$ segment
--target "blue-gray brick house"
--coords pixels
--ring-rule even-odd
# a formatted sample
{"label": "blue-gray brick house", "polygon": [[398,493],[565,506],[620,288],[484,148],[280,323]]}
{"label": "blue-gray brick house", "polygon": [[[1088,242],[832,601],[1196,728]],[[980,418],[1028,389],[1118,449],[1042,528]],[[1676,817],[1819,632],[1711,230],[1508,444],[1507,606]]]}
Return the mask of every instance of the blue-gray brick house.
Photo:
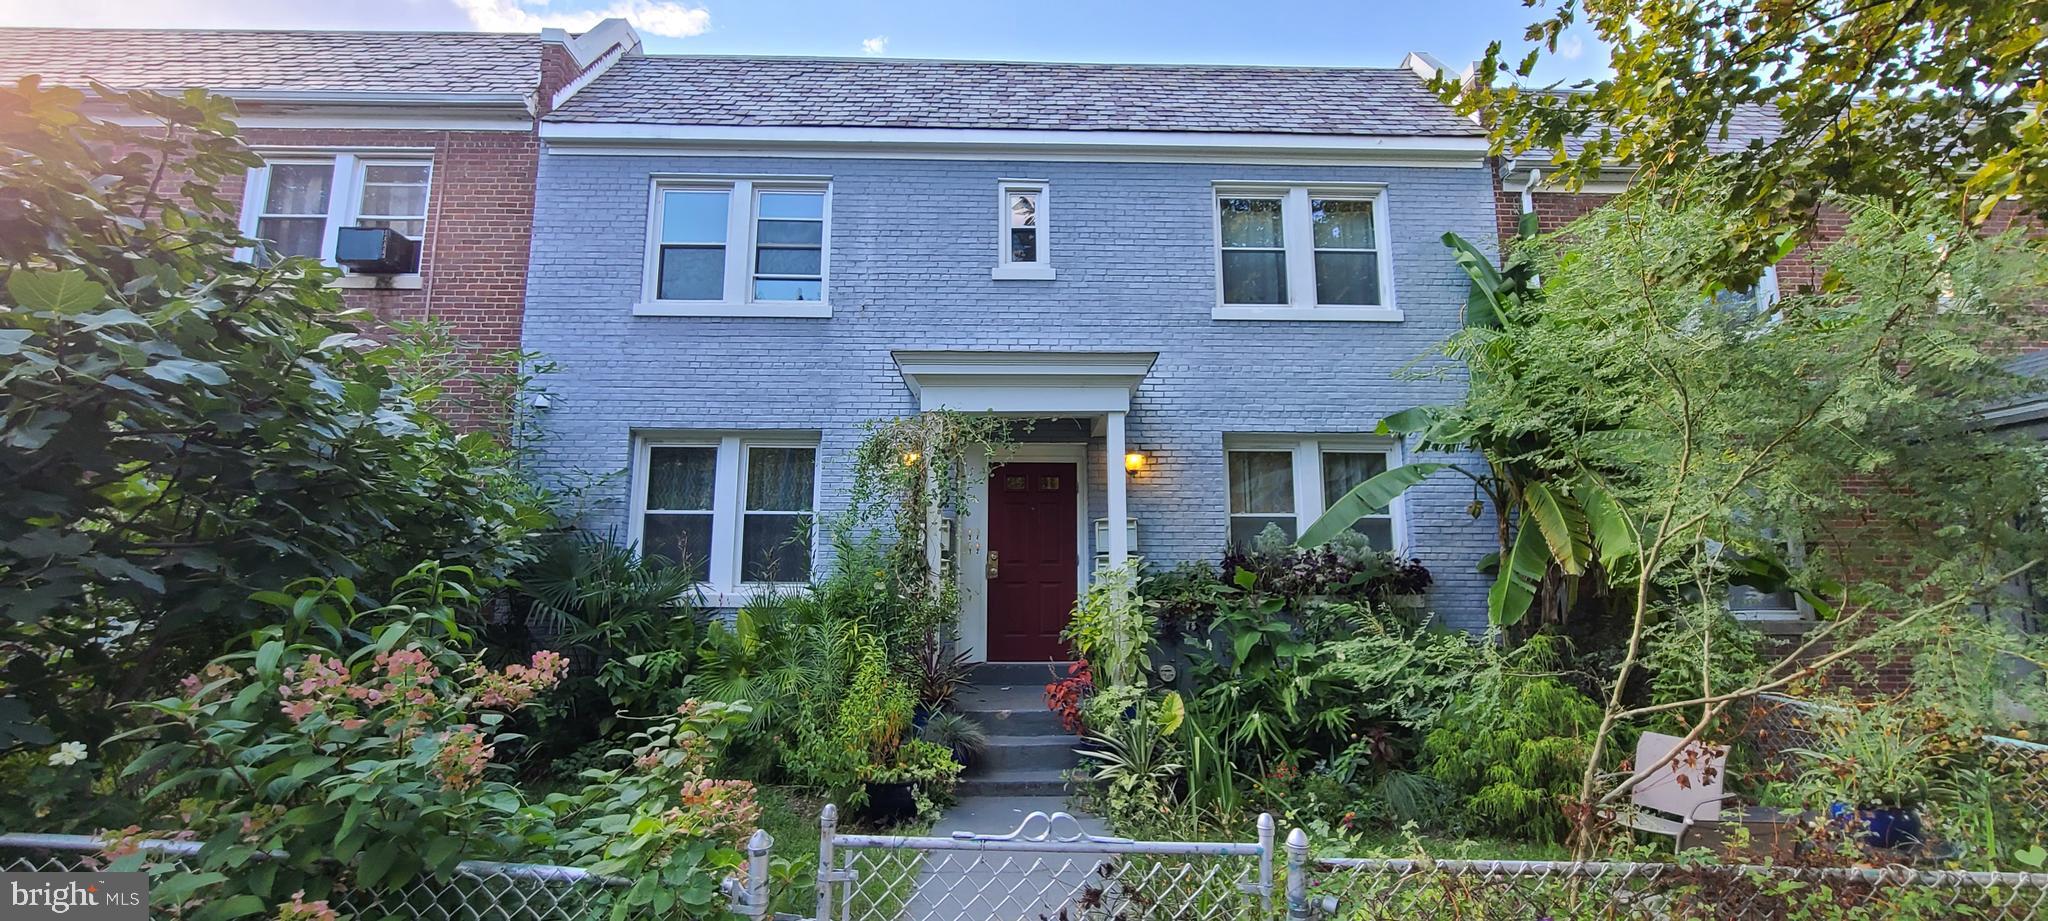
{"label": "blue-gray brick house", "polygon": [[[1371,431],[1391,411],[1458,396],[1457,376],[1418,377],[1413,366],[1458,326],[1466,285],[1439,239],[1448,231],[1494,246],[1493,189],[1479,128],[1440,105],[1425,87],[1426,56],[1378,69],[628,56],[566,91],[544,123],[523,344],[555,362],[538,464],[546,475],[582,482],[600,475],[582,524],[695,565],[714,604],[734,605],[765,585],[804,582],[829,551],[801,540],[810,517],[844,508],[854,451],[870,421],[942,407],[1034,419],[1031,436],[994,465],[954,528],[965,646],[993,662],[1062,658],[1055,635],[1096,560],[1138,555],[1154,565],[1211,558],[1272,523],[1292,533],[1353,484],[1415,453]],[[1486,581],[1473,567],[1493,547],[1490,525],[1469,516],[1470,482],[1444,472],[1358,528],[1432,568],[1432,606],[1447,624],[1483,625]]]}

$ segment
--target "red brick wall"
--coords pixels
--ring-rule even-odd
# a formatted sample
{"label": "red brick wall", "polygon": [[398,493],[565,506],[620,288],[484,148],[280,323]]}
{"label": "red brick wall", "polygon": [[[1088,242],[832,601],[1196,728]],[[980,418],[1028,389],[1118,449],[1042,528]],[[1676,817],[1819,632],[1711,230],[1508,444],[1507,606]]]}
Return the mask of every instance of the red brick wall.
{"label": "red brick wall", "polygon": [[[1537,212],[1540,231],[1547,233],[1559,230],[1580,217],[1604,205],[1615,197],[1611,194],[1597,193],[1539,192],[1531,194],[1533,208]],[[1516,236],[1521,210],[1521,197],[1520,192],[1496,187],[1496,206],[1499,229],[1504,240]]]}
{"label": "red brick wall", "polygon": [[[462,347],[465,364],[475,378],[505,371],[501,356],[519,348],[523,299],[530,244],[538,142],[532,131],[445,131],[441,130],[250,128],[243,137],[252,146],[433,149],[429,197],[429,218],[421,256],[422,287],[415,290],[347,289],[343,296],[350,306],[371,310],[382,322],[436,320],[446,324]],[[474,404],[477,392],[473,381],[457,383],[442,410],[464,428],[480,428],[494,423],[487,409]],[[227,182],[224,196],[238,205],[242,187]]]}

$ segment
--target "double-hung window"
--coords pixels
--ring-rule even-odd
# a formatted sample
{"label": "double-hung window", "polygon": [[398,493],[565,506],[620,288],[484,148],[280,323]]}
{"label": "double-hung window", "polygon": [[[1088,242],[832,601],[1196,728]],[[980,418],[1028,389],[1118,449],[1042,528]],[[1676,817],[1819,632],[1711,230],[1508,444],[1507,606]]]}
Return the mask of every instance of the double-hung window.
{"label": "double-hung window", "polygon": [[[267,265],[283,257],[306,257],[333,264],[338,229],[351,226],[387,227],[417,242],[424,241],[428,222],[432,164],[428,157],[366,152],[312,156],[277,156],[250,173],[245,191],[242,232],[261,242],[250,258]],[[417,286],[416,277],[403,286]]]}
{"label": "double-hung window", "polygon": [[634,311],[644,315],[689,316],[829,317],[826,300],[829,241],[829,190],[822,181],[770,179],[679,180],[658,181],[654,191],[645,295]]}
{"label": "double-hung window", "polygon": [[1311,320],[1390,321],[1402,319],[1393,299],[1385,191],[1377,186],[1270,186],[1218,183],[1215,200],[1217,245],[1218,301],[1212,315],[1218,320]]}
{"label": "double-hung window", "polygon": [[991,276],[997,280],[1050,280],[1054,278],[1050,255],[1050,233],[1049,194],[1047,182],[1034,180],[1003,180],[999,182],[998,223],[998,260]]}
{"label": "double-hung window", "polygon": [[643,555],[660,558],[687,569],[693,579],[717,595],[738,595],[753,586],[807,583],[813,554],[818,451],[815,437],[764,433],[647,437],[638,441],[633,482],[633,517],[629,537]]}
{"label": "double-hung window", "polygon": [[[1357,436],[1235,435],[1225,437],[1229,545],[1247,548],[1267,527],[1275,527],[1291,541],[1354,487],[1398,464],[1396,444],[1390,439]],[[1366,537],[1373,548],[1401,552],[1406,546],[1396,498],[1394,506],[1377,509],[1353,522],[1351,528]]]}

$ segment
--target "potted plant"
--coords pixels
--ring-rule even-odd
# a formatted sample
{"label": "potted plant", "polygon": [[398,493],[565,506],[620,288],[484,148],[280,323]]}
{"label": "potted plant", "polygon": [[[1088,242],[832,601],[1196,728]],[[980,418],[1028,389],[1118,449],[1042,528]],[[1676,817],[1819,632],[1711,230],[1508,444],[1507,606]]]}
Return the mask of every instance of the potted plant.
{"label": "potted plant", "polygon": [[1084,733],[1083,707],[1095,690],[1092,671],[1087,659],[1081,659],[1068,666],[1068,677],[1046,684],[1045,697],[1048,709],[1058,714],[1065,729],[1078,735]]}
{"label": "potted plant", "polygon": [[1922,827],[1918,809],[1941,766],[1936,744],[1938,729],[1915,723],[1910,715],[1889,704],[1818,705],[1807,722],[1813,741],[1807,746],[1787,750],[1808,762],[1793,785],[1808,803],[1825,804],[1830,818],[1845,824],[1854,821],[1862,827],[1864,844],[1892,849],[1921,843]]}
{"label": "potted plant", "polygon": [[867,797],[862,818],[879,825],[896,825],[919,814],[921,803],[932,802],[945,796],[957,780],[961,767],[946,748],[922,739],[912,739],[899,746],[891,763],[871,765],[864,775]]}
{"label": "potted plant", "polygon": [[933,715],[950,707],[962,691],[972,686],[969,676],[972,666],[968,653],[956,648],[949,651],[937,631],[927,633],[913,655],[918,700],[912,724],[921,730]]}
{"label": "potted plant", "polygon": [[1389,607],[1397,613],[1419,620],[1427,602],[1427,591],[1433,583],[1433,576],[1427,567],[1419,561],[1409,558],[1391,558],[1388,562],[1388,571],[1377,578],[1372,586],[1376,593],[1385,598]]}
{"label": "potted plant", "polygon": [[920,730],[919,738],[948,749],[955,760],[965,767],[971,767],[988,745],[988,736],[984,727],[973,719],[957,713],[941,712],[932,715]]}

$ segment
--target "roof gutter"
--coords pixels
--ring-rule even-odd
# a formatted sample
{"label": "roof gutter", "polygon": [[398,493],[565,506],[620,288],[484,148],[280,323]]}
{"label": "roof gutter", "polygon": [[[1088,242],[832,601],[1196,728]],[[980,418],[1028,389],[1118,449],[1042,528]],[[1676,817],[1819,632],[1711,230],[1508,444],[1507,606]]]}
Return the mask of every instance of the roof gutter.
{"label": "roof gutter", "polygon": [[524,107],[526,101],[524,93],[448,93],[370,92],[338,90],[318,90],[292,91],[249,89],[216,89],[210,91],[243,102],[267,105],[338,105],[464,107]]}
{"label": "roof gutter", "polygon": [[1384,136],[1276,133],[1120,131],[689,125],[644,123],[596,123],[548,121],[541,124],[540,137],[563,152],[598,152],[604,148],[790,151],[809,149],[857,149],[870,152],[952,151],[956,152],[1043,151],[1048,153],[1109,152],[1161,155],[1198,154],[1202,156],[1288,154],[1325,158],[1379,161],[1395,158],[1438,165],[1484,166],[1487,139],[1467,136]]}

